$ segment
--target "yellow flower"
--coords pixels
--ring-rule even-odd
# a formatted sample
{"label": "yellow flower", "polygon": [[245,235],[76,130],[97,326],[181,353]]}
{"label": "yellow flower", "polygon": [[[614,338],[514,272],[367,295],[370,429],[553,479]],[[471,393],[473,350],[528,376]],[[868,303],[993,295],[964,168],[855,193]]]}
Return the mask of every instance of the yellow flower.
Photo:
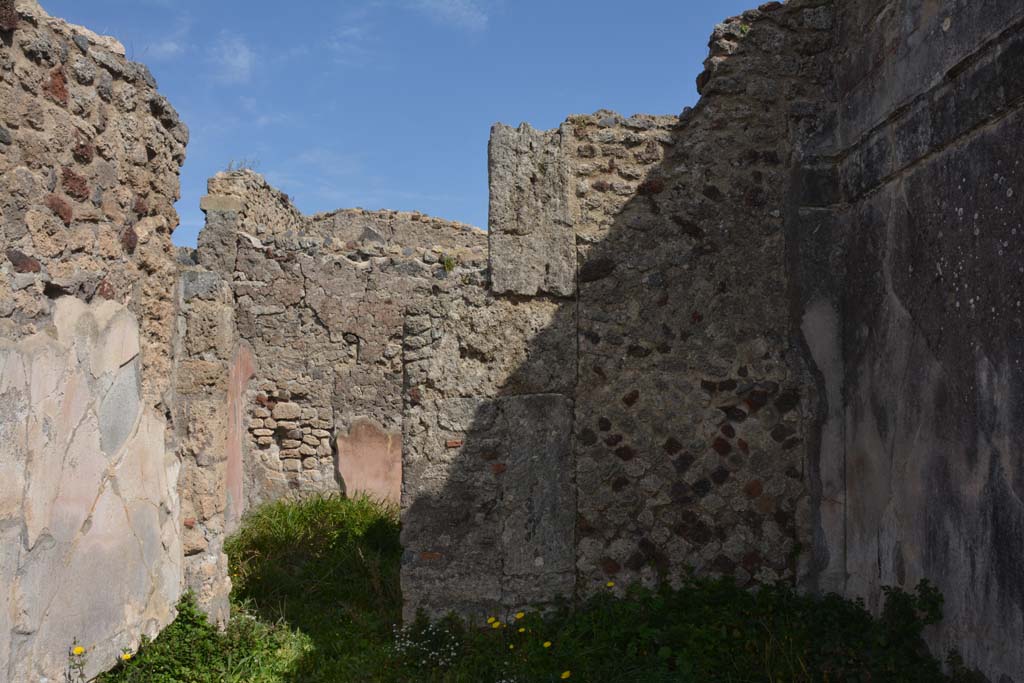
{"label": "yellow flower", "polygon": [[514,644],[510,644],[509,647],[510,650],[514,650]]}
{"label": "yellow flower", "polygon": [[133,655],[130,653],[125,652],[127,653],[124,653],[120,656],[121,660],[126,662],[132,659]]}
{"label": "yellow flower", "polygon": [[543,644],[543,647],[546,648],[550,648],[552,645],[553,644],[549,641],[545,641]]}
{"label": "yellow flower", "polygon": [[518,630],[519,633],[523,633],[526,631],[525,627],[520,627]]}
{"label": "yellow flower", "polygon": [[525,615],[523,612],[519,612],[515,614],[515,618],[518,619],[522,619],[526,616]]}
{"label": "yellow flower", "polygon": [[497,629],[501,627],[502,625],[500,621],[494,621],[491,625],[493,629]]}
{"label": "yellow flower", "polygon": [[85,652],[85,648],[81,646],[75,646],[72,650],[72,654],[75,656],[82,656]]}
{"label": "yellow flower", "polygon": [[487,622],[488,624],[492,624],[496,621],[495,617],[491,616],[492,617],[488,617]]}
{"label": "yellow flower", "polygon": [[613,581],[609,581],[606,583],[606,587],[611,588],[612,588],[615,586],[615,582]]}
{"label": "yellow flower", "polygon": [[571,676],[571,672],[567,670],[562,673],[560,677],[562,680],[569,679]]}

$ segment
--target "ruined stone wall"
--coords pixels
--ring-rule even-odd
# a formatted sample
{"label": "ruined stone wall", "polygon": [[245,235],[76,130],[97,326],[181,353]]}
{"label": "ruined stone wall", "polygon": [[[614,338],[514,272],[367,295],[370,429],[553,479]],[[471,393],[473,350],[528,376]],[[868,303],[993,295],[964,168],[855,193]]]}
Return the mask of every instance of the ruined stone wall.
{"label": "ruined stone wall", "polygon": [[803,151],[797,141],[820,133],[827,123],[832,11],[826,2],[768,4],[715,28],[699,106],[681,117],[619,116],[609,112],[572,117],[554,132],[496,126],[491,136],[490,288],[439,297],[409,314],[405,344],[407,398],[403,500],[403,588],[408,616],[421,607],[437,615],[451,608],[477,615],[591,593],[613,579],[621,588],[634,581],[678,580],[686,571],[733,575],[743,583],[794,579],[811,535],[807,463],[814,390],[804,358],[793,349],[783,212],[790,177]]}
{"label": "ruined stone wall", "polygon": [[181,272],[176,286],[177,312],[176,359],[173,408],[182,467],[179,482],[182,498],[183,549],[186,586],[216,624],[225,625],[229,616],[228,600],[230,589],[226,556],[223,547],[226,536],[237,528],[244,506],[242,494],[243,459],[242,446],[246,437],[243,412],[246,392],[254,369],[252,355],[247,345],[240,344],[236,333],[234,297],[229,286],[218,274],[187,265]]}
{"label": "ruined stone wall", "polygon": [[1024,363],[1022,357],[1024,278],[1024,178],[1021,167],[1024,126],[1024,6],[1009,0],[975,3],[908,1],[838,3],[835,64],[837,118],[832,137],[815,150],[819,157],[796,189],[799,199],[792,226],[799,236],[800,316],[824,397],[820,458],[823,486],[817,561],[822,587],[861,597],[877,610],[885,584],[912,588],[923,577],[935,582],[945,595],[945,621],[927,635],[938,656],[955,647],[994,681],[1024,681],[1024,491],[1021,474],[1024,469]]}
{"label": "ruined stone wall", "polygon": [[754,10],[715,28],[705,73],[699,79],[702,101],[670,128],[633,131],[594,121],[576,123],[570,148],[579,212],[575,218],[578,252],[579,373],[575,411],[575,471],[578,500],[577,576],[584,594],[612,579],[622,583],[679,579],[686,571],[734,576],[741,585],[794,579],[809,535],[807,481],[807,403],[812,401],[802,360],[793,350],[785,296],[789,283],[781,215],[788,175],[800,152],[794,141],[820,125],[822,95],[828,90],[831,7],[817,1]]}
{"label": "ruined stone wall", "polygon": [[474,277],[484,258],[484,234],[476,229],[412,213],[353,209],[306,217],[293,208],[287,198],[252,172],[220,174],[209,182],[209,195],[202,201],[208,222],[200,236],[197,261],[231,285],[238,336],[252,347],[256,373],[246,396],[245,499],[248,505],[289,495],[320,491],[364,492],[396,502],[401,478],[401,333],[404,307],[435,289],[444,289]]}
{"label": "ruined stone wall", "polygon": [[218,624],[227,620],[228,578],[222,544],[249,505],[285,496],[339,490],[396,500],[401,476],[405,610],[482,615],[639,582],[675,581],[687,572],[734,576],[745,585],[782,580],[859,597],[878,610],[885,587],[934,580],[946,596],[946,620],[927,635],[937,655],[954,646],[998,683],[1024,679],[1024,512],[1021,483],[1024,186],[1019,173],[1024,124],[1024,9],[1015,1],[856,0],[771,2],[715,27],[697,107],[678,116],[575,115],[554,131],[494,126],[490,144],[490,233],[413,213],[353,209],[306,217],[254,172],[223,173],[210,180],[199,247],[174,261],[170,238],[187,133],[143,66],[129,63],[117,42],[50,18],[31,0],[0,0],[0,275],[0,613],[0,680],[59,679],[73,638],[89,648],[90,675],[170,620],[183,584],[193,589]]}
{"label": "ruined stone wall", "polygon": [[188,134],[144,67],[126,60],[120,43],[47,16],[33,0],[0,1],[0,275],[0,618],[0,681],[61,680],[73,639],[89,649],[88,675],[114,664],[121,648],[136,645],[141,634],[154,635],[173,618],[182,580],[181,516],[177,490],[178,462],[171,447],[167,419],[172,357],[174,263],[169,235],[177,223],[178,174]]}
{"label": "ruined stone wall", "polygon": [[496,297],[484,284],[442,293],[409,309],[403,342],[406,398],[403,432],[402,535],[403,550],[402,584],[408,618],[420,607],[437,616],[451,610],[468,615],[524,603],[542,604],[557,594],[572,595],[575,578],[573,569],[575,501],[571,463],[572,400],[576,374],[574,310],[555,298]]}

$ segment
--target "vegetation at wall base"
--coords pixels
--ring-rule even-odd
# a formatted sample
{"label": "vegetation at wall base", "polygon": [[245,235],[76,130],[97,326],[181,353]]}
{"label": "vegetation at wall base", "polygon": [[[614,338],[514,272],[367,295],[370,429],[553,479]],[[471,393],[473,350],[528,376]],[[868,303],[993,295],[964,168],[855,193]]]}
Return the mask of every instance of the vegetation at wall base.
{"label": "vegetation at wall base", "polygon": [[804,682],[971,683],[984,680],[965,670],[955,655],[951,656],[952,676],[946,676],[920,640],[923,629],[941,619],[942,597],[925,581],[912,594],[890,589],[882,615],[874,619],[861,604],[834,596],[802,596],[783,585],[749,591],[727,580],[686,579],[680,587],[651,590],[634,587],[617,596],[606,586],[587,602],[542,613],[495,614],[490,624],[470,626],[453,616],[433,623],[423,617],[400,629],[398,520],[395,510],[366,499],[327,498],[272,503],[252,513],[229,544],[234,591],[233,620],[224,634],[210,625],[190,595],[183,598],[177,620],[152,642],[144,644],[136,655],[99,679],[103,683],[282,683],[411,682],[450,683],[579,681],[600,682]]}

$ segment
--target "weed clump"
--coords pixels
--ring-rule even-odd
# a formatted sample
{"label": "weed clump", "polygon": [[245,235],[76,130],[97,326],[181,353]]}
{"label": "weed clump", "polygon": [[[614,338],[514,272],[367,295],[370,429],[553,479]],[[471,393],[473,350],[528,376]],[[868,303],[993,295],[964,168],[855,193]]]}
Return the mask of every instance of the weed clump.
{"label": "weed clump", "polygon": [[595,595],[580,603],[559,605],[543,612],[526,610],[492,615],[483,623],[469,623],[453,615],[434,621],[423,615],[401,626],[399,523],[395,509],[370,500],[327,497],[302,501],[271,503],[251,513],[227,546],[234,585],[232,622],[225,633],[217,632],[189,597],[182,602],[178,619],[157,638],[99,680],[108,683],[242,683],[344,683],[350,681],[456,683],[540,683],[563,680],[617,683],[626,682],[885,681],[893,683],[973,683],[983,680],[965,669],[957,654],[950,654],[948,676],[924,646],[922,631],[942,618],[942,596],[925,580],[912,593],[887,588],[885,607],[876,619],[858,600],[802,595],[784,584],[748,590],[727,579],[684,578],[676,587],[615,589],[613,581],[595,588]]}

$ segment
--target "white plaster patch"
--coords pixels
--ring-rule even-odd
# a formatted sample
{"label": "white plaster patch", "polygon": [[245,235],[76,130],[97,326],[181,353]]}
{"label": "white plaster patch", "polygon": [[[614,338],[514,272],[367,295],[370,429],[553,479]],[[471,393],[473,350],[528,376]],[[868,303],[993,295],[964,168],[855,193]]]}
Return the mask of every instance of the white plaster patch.
{"label": "white plaster patch", "polygon": [[122,647],[133,645],[143,633],[152,636],[173,618],[182,583],[182,555],[177,484],[178,459],[164,447],[165,418],[143,407],[138,371],[139,330],[134,317],[123,305],[108,301],[92,305],[65,296],[57,302],[54,324],[56,335],[40,333],[16,343],[0,342],[0,436],[3,450],[0,467],[0,585],[9,588],[0,592],[0,681],[62,680],[68,646],[75,639],[90,651],[86,674],[91,677],[114,663]]}

